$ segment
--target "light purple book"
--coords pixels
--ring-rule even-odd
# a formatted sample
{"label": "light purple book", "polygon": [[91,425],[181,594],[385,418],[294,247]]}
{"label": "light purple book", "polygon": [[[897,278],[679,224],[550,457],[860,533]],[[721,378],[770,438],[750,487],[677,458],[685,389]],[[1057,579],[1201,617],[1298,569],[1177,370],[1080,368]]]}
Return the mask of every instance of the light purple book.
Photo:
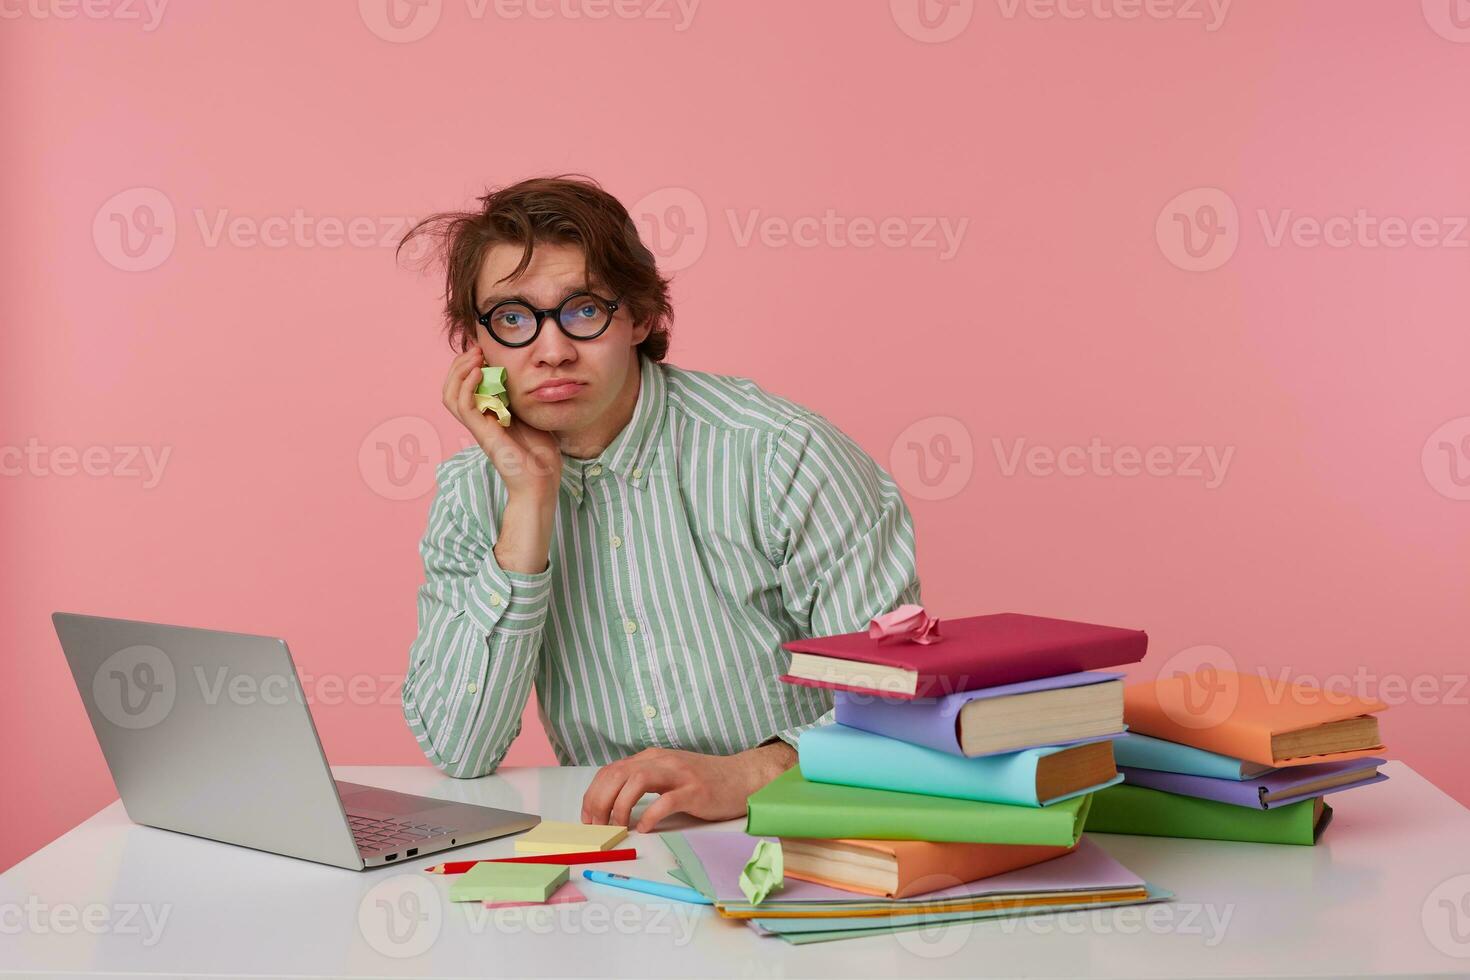
{"label": "light purple book", "polygon": [[[875,695],[835,691],[835,720],[842,724],[963,757],[958,720],[961,709],[972,701],[1040,691],[1082,686],[1116,680],[1125,676],[1121,673],[1086,671],[950,694],[941,697],[906,700],[883,699]],[[1115,739],[1127,730],[1124,724],[1117,732],[1073,740],[1037,743],[1043,745],[1068,746]],[[1037,746],[1026,744],[983,755],[1005,754]]]}
{"label": "light purple book", "polygon": [[[1382,765],[1386,760],[1379,758],[1353,759],[1282,768],[1259,776],[1236,780],[1119,766],[1125,783],[1173,793],[1261,810],[1283,806],[1306,799],[1372,784],[1389,778],[1385,773],[1370,774],[1375,766]],[[1305,787],[1326,777],[1362,769],[1364,778],[1351,782],[1313,791]],[[1305,790],[1266,802],[1265,794],[1289,791],[1295,788]]]}
{"label": "light purple book", "polygon": [[[790,903],[847,903],[882,906],[922,903],[996,893],[1048,891],[1086,891],[1098,889],[1143,887],[1144,882],[1084,836],[1072,852],[1034,865],[904,899],[891,900],[840,889],[789,877],[760,904],[766,907],[778,907]],[[719,902],[737,905],[749,904],[737,881],[758,840],[772,840],[735,831],[690,830],[682,832],[683,838],[702,865]]]}

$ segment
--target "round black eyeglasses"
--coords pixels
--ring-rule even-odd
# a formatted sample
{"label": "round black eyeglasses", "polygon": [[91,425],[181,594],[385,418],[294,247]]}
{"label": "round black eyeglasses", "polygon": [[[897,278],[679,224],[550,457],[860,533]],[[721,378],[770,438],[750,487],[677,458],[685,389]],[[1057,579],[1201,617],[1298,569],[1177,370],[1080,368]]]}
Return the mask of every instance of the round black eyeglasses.
{"label": "round black eyeglasses", "polygon": [[560,330],[573,340],[593,340],[607,329],[620,305],[619,298],[608,299],[584,291],[571,294],[554,308],[538,309],[519,299],[508,299],[497,303],[488,311],[477,316],[477,322],[486,328],[494,340],[506,347],[519,348],[533,343],[539,335],[544,317],[553,316]]}

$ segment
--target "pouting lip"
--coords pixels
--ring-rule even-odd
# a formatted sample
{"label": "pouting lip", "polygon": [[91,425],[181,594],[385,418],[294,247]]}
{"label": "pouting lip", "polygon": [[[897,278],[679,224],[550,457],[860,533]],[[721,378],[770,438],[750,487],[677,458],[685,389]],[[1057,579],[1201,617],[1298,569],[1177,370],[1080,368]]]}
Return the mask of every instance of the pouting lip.
{"label": "pouting lip", "polygon": [[531,392],[553,387],[557,387],[569,384],[574,384],[585,385],[585,382],[579,381],[575,379],[565,378],[547,380],[531,390]]}

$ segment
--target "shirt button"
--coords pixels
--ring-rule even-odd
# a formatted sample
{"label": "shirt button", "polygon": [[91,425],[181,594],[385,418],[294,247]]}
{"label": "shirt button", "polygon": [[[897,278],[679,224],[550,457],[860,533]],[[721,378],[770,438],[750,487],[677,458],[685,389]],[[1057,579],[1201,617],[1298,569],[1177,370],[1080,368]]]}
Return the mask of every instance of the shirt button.
{"label": "shirt button", "polygon": [[642,476],[642,472],[643,472],[641,468],[634,468],[632,472],[633,479],[640,479]]}
{"label": "shirt button", "polygon": [[615,549],[620,547],[622,543],[621,537],[616,534],[610,535],[610,541],[611,547]]}
{"label": "shirt button", "polygon": [[497,592],[490,592],[489,601],[492,606],[500,606],[504,600],[501,594]]}
{"label": "shirt button", "polygon": [[597,464],[589,468],[588,473],[591,476],[595,477],[601,475],[603,470],[601,465]]}
{"label": "shirt button", "polygon": [[635,621],[629,619],[624,621],[625,632],[630,635],[635,633],[637,629],[637,625]]}
{"label": "shirt button", "polygon": [[478,688],[477,684],[473,682],[468,684],[466,689],[468,693],[473,694],[477,692]]}
{"label": "shirt button", "polygon": [[646,719],[653,719],[657,714],[657,709],[651,705],[643,705],[643,714]]}

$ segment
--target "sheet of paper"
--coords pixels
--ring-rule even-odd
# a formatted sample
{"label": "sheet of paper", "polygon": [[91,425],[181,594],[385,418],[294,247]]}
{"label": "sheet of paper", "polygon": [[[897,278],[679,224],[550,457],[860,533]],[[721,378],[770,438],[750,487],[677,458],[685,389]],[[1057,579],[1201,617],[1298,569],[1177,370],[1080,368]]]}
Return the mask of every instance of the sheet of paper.
{"label": "sheet of paper", "polygon": [[1153,903],[1173,899],[1174,893],[1145,882],[1147,898],[1104,903],[1059,905],[1038,909],[1014,909],[893,916],[882,918],[766,919],[748,919],[746,924],[760,935],[776,935],[790,943],[801,944],[871,936],[883,933],[933,928],[937,924],[1011,916],[1040,914]]}

